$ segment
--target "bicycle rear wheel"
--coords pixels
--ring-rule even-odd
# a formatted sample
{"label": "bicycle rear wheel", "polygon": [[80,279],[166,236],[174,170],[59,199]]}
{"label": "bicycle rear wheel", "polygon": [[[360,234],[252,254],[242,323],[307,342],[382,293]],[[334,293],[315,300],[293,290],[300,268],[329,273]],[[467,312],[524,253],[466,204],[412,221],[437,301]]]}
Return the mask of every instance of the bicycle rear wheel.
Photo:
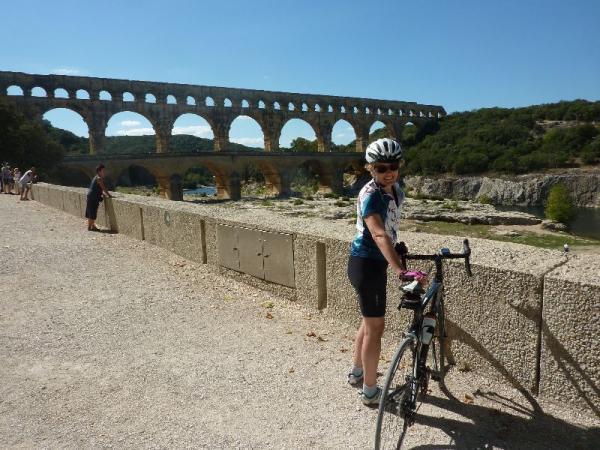
{"label": "bicycle rear wheel", "polygon": [[415,376],[416,370],[416,341],[409,337],[403,341],[396,352],[386,375],[379,407],[376,427],[375,450],[400,449],[408,428],[414,421],[418,389],[418,383]]}

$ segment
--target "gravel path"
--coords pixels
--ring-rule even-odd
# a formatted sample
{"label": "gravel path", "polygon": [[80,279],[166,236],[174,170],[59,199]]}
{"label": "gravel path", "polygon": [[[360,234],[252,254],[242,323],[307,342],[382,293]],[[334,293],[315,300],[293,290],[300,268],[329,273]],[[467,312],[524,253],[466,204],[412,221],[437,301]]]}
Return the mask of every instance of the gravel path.
{"label": "gravel path", "polygon": [[[376,412],[361,405],[356,390],[345,384],[345,374],[350,362],[352,328],[223,276],[206,266],[197,265],[148,244],[117,235],[88,233],[82,221],[34,202],[20,202],[14,197],[0,194],[0,244],[5,256],[0,272],[3,295],[0,306],[0,448],[145,448],[362,449],[371,447]],[[411,431],[409,448],[523,448],[532,449],[597,448],[600,441],[598,420],[549,404],[540,404],[510,388],[491,384],[473,373],[453,372],[449,377],[449,398],[435,388],[428,403],[423,405],[419,422]],[[384,355],[390,356],[389,342]]]}

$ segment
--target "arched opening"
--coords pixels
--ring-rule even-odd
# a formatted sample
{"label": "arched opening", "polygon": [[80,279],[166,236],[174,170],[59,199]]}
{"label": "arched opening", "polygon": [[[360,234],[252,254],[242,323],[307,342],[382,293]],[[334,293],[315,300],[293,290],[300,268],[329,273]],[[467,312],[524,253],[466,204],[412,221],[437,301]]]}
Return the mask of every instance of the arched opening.
{"label": "arched opening", "polygon": [[232,107],[232,102],[229,98],[225,98],[224,103],[224,107]]}
{"label": "arched opening", "polygon": [[142,115],[131,111],[127,111],[114,114],[109,120],[105,133],[107,137],[106,144],[106,151],[109,153],[125,153],[129,154],[140,153],[156,153],[156,146],[155,131],[150,121]]}
{"label": "arched opening", "polygon": [[316,161],[306,161],[295,169],[292,176],[291,185],[292,193],[297,196],[301,196],[305,198],[310,198],[318,192],[322,188],[323,182],[322,172],[320,164]]}
{"label": "arched opening", "polygon": [[373,123],[370,128],[369,135],[369,142],[372,142],[378,139],[386,137],[390,137],[388,132],[384,123],[378,120]]}
{"label": "arched opening", "polygon": [[156,98],[153,94],[149,93],[148,92],[145,96],[145,102],[148,103],[156,103]]}
{"label": "arched opening", "polygon": [[90,98],[89,92],[83,89],[80,89],[76,91],[76,98],[79,99],[89,100]]}
{"label": "arched opening", "polygon": [[259,166],[249,163],[244,168],[240,176],[242,196],[245,197],[264,197],[270,194],[276,194],[273,192],[267,192],[265,184],[265,175]]}
{"label": "arched opening", "polygon": [[290,119],[285,124],[282,129],[280,136],[279,143],[281,149],[289,151],[296,151],[300,152],[317,151],[317,144],[315,131],[313,129],[307,122],[301,119]]}
{"label": "arched opening", "polygon": [[315,104],[314,111],[317,112],[321,112],[321,108],[319,104]]}
{"label": "arched opening", "polygon": [[112,96],[109,92],[105,90],[101,90],[99,94],[99,99],[105,101],[112,101]]}
{"label": "arched opening", "polygon": [[357,163],[350,164],[344,168],[343,177],[343,186],[344,192],[346,192],[353,196],[357,196],[363,186],[372,179],[371,175],[369,174],[361,163],[357,162]]}
{"label": "arched opening", "polygon": [[14,85],[10,86],[9,86],[6,91],[6,94],[12,96],[23,96],[24,94],[23,90],[20,86]]}
{"label": "arched opening", "polygon": [[257,121],[250,117],[245,115],[240,115],[231,124],[229,132],[229,140],[231,143],[243,145],[255,149],[264,149],[264,135],[262,130]]}
{"label": "arched opening", "polygon": [[418,136],[417,136],[419,129],[411,122],[407,122],[404,126],[402,131],[401,142],[404,146],[408,147],[413,145],[416,143]]}
{"label": "arched opening", "polygon": [[190,106],[196,106],[196,102],[195,98],[191,96],[187,96],[186,99],[186,104]]}
{"label": "arched opening", "polygon": [[263,100],[259,100],[258,104],[258,108],[261,109],[265,109],[265,104]]}
{"label": "arched opening", "polygon": [[131,102],[135,101],[135,98],[133,94],[129,92],[124,92],[122,97],[124,102]]}
{"label": "arched opening", "polygon": [[241,104],[242,108],[249,108],[249,104],[247,100],[243,99]]}
{"label": "arched opening", "polygon": [[214,99],[212,97],[208,96],[205,100],[205,105],[208,107],[213,107],[215,104]]}
{"label": "arched opening", "polygon": [[365,114],[371,114],[371,111],[369,107],[365,107]]}
{"label": "arched opening", "polygon": [[173,151],[186,152],[201,152],[212,151],[214,146],[213,141],[214,137],[212,129],[210,125],[204,118],[197,114],[187,113],[178,117],[173,126],[170,145]]}
{"label": "arched opening", "polygon": [[288,106],[288,110],[290,111],[294,111],[295,109],[295,107],[293,103],[291,102],[289,102]]}
{"label": "arched opening", "polygon": [[276,110],[280,110],[281,108],[279,102],[275,101],[273,104],[273,108]]}
{"label": "arched opening", "polygon": [[167,104],[177,104],[177,102],[176,97],[172,95],[168,95],[166,101],[167,99]]}
{"label": "arched opening", "polygon": [[334,110],[333,106],[332,105],[328,105],[328,112],[333,112]]}
{"label": "arched opening", "polygon": [[334,151],[354,151],[355,147],[356,134],[351,124],[345,120],[341,119],[334,124],[332,130],[332,142],[334,147]]}
{"label": "arched opening", "polygon": [[358,114],[359,110],[358,107],[354,106],[352,109],[353,114]]}
{"label": "arched opening", "polygon": [[389,117],[390,116],[393,115],[393,110],[390,108],[389,108],[387,113]]}
{"label": "arched opening", "polygon": [[158,184],[156,178],[150,171],[143,167],[136,165],[131,165],[121,172],[116,179],[116,192],[132,193],[149,196],[158,194]]}
{"label": "arched opening", "polygon": [[46,93],[45,89],[44,89],[40,87],[34,87],[31,91],[31,95],[34,97],[47,97],[47,93]]}
{"label": "arched opening", "polygon": [[206,166],[200,165],[189,168],[184,174],[182,180],[184,198],[186,201],[199,202],[214,199],[217,194],[217,175]]}
{"label": "arched opening", "polygon": [[342,113],[346,113],[346,108],[344,106],[340,106],[340,112]]}
{"label": "arched opening", "polygon": [[308,110],[308,105],[306,103],[302,103],[302,110],[303,112],[307,112]]}
{"label": "arched opening", "polygon": [[70,154],[89,154],[89,140],[88,142],[89,132],[88,125],[80,114],[70,109],[64,108],[55,108],[48,111],[43,115],[43,119],[48,126],[53,128],[51,133],[66,150]]}
{"label": "arched opening", "polygon": [[69,95],[67,91],[63,88],[56,88],[54,92],[54,97],[57,98],[64,98],[68,99],[69,97]]}

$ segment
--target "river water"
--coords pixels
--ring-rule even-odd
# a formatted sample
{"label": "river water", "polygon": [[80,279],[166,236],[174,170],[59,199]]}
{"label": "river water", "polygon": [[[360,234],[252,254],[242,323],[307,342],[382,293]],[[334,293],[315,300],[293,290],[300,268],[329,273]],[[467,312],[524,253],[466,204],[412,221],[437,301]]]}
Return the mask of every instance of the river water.
{"label": "river water", "polygon": [[183,192],[184,195],[191,195],[202,196],[203,194],[207,196],[212,196],[216,194],[216,187],[214,186],[201,186],[203,187],[198,187],[194,189],[184,189]]}
{"label": "river water", "polygon": [[[600,240],[600,208],[594,208],[576,207],[577,215],[575,219],[570,225],[569,231],[573,234],[576,235]],[[498,210],[509,211],[522,211],[536,216],[540,218],[544,218],[544,210],[543,206],[495,206]]]}

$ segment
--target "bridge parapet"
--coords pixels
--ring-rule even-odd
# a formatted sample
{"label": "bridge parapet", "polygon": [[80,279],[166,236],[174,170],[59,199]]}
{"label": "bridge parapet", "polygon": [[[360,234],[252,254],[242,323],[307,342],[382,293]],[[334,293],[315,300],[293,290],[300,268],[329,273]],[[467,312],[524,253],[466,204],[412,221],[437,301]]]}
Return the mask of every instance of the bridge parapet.
{"label": "bridge parapet", "polygon": [[[438,120],[446,115],[444,107],[411,102],[248,89],[76,76],[30,74],[18,72],[0,71],[0,96],[7,97],[31,117],[40,118],[47,110],[55,108],[69,108],[80,114],[88,125],[90,137],[90,154],[103,152],[106,127],[110,118],[119,112],[132,111],[141,114],[149,120],[156,134],[157,153],[169,152],[169,141],[174,123],[182,114],[191,113],[203,117],[213,129],[215,151],[228,150],[230,125],[238,116],[245,115],[257,121],[263,131],[265,151],[277,150],[282,127],[291,119],[302,119],[312,127],[317,138],[319,151],[331,151],[333,126],[341,119],[350,123],[356,134],[356,151],[364,151],[372,124],[378,121],[383,123],[391,137],[400,138],[404,126],[409,123],[419,127],[429,121]],[[9,88],[21,89],[23,95],[8,95]],[[43,89],[44,96],[33,96],[34,87]]]}

